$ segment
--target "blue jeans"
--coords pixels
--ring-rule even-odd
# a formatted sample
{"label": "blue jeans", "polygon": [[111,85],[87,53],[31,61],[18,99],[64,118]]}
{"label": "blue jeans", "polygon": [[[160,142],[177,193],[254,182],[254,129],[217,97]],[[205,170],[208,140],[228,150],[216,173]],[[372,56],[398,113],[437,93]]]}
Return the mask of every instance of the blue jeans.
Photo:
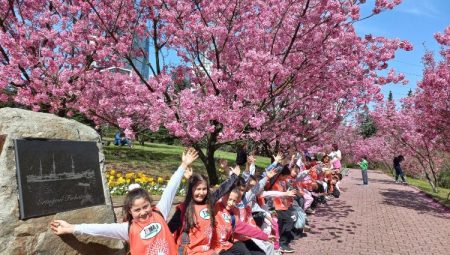
{"label": "blue jeans", "polygon": [[368,184],[368,175],[367,170],[362,170],[362,174],[363,184],[366,185]]}

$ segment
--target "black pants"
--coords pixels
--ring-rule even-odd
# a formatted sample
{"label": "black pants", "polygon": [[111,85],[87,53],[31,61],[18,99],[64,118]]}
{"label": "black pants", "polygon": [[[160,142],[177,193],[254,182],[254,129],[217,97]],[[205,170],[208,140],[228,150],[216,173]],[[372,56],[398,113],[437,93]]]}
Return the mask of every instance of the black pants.
{"label": "black pants", "polygon": [[219,254],[222,255],[252,255],[252,253],[247,249],[245,244],[244,243],[239,241],[240,242],[235,242],[231,248],[225,251],[220,252]]}
{"label": "black pants", "polygon": [[250,239],[243,242],[248,250],[249,250],[252,255],[265,255],[265,252],[262,250]]}
{"label": "black pants", "polygon": [[279,231],[280,238],[279,243],[280,241],[280,246],[287,246],[294,238],[292,231],[295,223],[293,216],[294,214],[292,210],[288,209],[289,210],[281,211],[277,211]]}

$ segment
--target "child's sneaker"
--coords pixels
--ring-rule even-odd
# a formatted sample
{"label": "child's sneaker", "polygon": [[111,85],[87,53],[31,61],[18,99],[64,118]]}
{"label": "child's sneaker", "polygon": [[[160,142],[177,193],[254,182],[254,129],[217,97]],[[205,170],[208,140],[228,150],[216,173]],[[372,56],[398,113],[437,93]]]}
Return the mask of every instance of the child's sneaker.
{"label": "child's sneaker", "polygon": [[315,210],[314,210],[310,208],[309,208],[305,210],[305,212],[308,216],[309,215],[315,214]]}
{"label": "child's sneaker", "polygon": [[281,246],[280,251],[283,253],[294,253],[294,250],[288,246]]}
{"label": "child's sneaker", "polygon": [[274,255],[282,255],[281,249],[276,250],[274,251]]}

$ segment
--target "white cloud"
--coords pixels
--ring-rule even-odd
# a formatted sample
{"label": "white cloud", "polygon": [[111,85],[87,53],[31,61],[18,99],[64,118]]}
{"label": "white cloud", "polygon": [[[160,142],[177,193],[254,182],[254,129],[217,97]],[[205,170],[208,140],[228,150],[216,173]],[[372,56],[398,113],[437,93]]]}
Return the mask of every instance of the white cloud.
{"label": "white cloud", "polygon": [[434,1],[429,1],[429,0],[425,1],[409,0],[411,1],[405,1],[405,3],[401,5],[396,9],[400,12],[414,15],[419,16],[431,18],[437,18],[440,14],[439,10],[436,7],[432,2]]}

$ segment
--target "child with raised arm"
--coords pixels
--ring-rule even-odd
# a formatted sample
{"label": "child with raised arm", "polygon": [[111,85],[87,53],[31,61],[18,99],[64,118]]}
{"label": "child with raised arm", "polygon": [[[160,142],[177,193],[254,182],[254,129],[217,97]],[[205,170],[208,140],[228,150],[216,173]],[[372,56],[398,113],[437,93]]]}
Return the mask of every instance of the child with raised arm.
{"label": "child with raised arm", "polygon": [[186,170],[193,161],[198,157],[197,153],[194,149],[190,149],[182,154],[182,162],[177,170],[172,176],[162,195],[160,200],[156,206],[152,206],[152,200],[147,191],[141,188],[137,188],[128,192],[125,198],[123,210],[126,215],[127,222],[122,223],[102,224],[71,224],[62,220],[56,220],[50,223],[51,229],[56,235],[69,234],[83,234],[106,237],[123,240],[129,243],[131,254],[147,254],[151,255],[162,254],[177,254],[177,246],[166,222],[174,197],[185,173],[187,178],[191,173]]}
{"label": "child with raised arm", "polygon": [[216,191],[212,192],[209,189],[209,182],[206,176],[195,173],[188,179],[188,184],[186,197],[184,202],[177,206],[175,213],[168,225],[171,231],[175,236],[175,240],[181,253],[209,255],[215,252],[211,247],[213,231],[217,225],[214,217],[215,213],[214,208],[216,203],[223,195],[229,191],[237,179],[240,172],[239,168],[232,168],[231,175]]}

